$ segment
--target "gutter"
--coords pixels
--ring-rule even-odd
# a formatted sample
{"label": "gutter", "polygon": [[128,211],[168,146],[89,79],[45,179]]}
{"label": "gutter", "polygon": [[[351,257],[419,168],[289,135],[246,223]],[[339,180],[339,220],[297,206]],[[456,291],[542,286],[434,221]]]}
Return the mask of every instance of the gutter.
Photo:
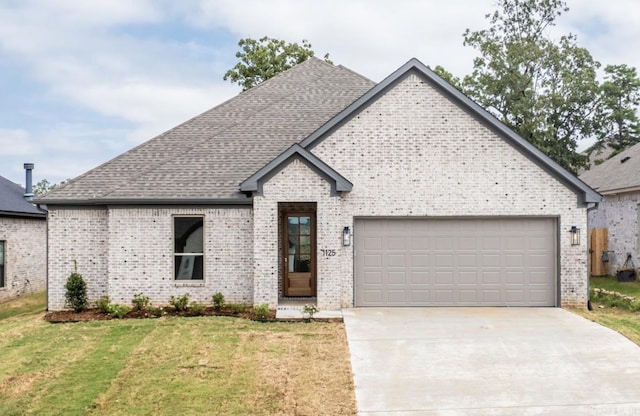
{"label": "gutter", "polygon": [[253,205],[253,198],[234,199],[232,198],[222,199],[181,199],[177,198],[167,199],[81,199],[47,199],[46,197],[36,201],[40,204],[53,205],[71,205],[94,206],[117,205],[147,205],[151,206],[164,205]]}

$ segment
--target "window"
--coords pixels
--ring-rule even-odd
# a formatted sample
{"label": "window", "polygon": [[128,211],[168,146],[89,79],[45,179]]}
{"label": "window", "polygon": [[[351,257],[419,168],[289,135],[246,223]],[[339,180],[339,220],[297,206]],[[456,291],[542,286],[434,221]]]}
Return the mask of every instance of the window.
{"label": "window", "polygon": [[203,280],[203,217],[174,217],[174,242],[175,276],[175,280]]}
{"label": "window", "polygon": [[1,288],[5,287],[5,241],[0,241],[0,288]]}

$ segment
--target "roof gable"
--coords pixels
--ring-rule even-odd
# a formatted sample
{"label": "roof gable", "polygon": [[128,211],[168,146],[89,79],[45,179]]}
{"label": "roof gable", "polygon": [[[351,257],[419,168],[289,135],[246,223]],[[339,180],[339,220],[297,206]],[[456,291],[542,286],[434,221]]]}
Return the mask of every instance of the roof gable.
{"label": "roof gable", "polygon": [[39,217],[44,218],[47,213],[24,199],[24,194],[26,190],[19,185],[12,182],[5,178],[0,176],[0,216],[34,217]]}
{"label": "roof gable", "polygon": [[640,143],[627,149],[598,165],[592,166],[590,170],[586,171],[580,175],[580,179],[588,184],[597,191],[606,194],[610,194],[640,190]]}
{"label": "roof gable", "polygon": [[288,149],[242,183],[240,186],[241,191],[246,192],[256,192],[261,193],[262,184],[276,173],[281,170],[295,158],[301,159],[304,163],[330,182],[334,191],[339,192],[346,192],[351,191],[353,184],[321,160],[298,144],[295,144]]}
{"label": "roof gable", "polygon": [[493,130],[532,161],[540,166],[548,173],[570,188],[578,195],[580,203],[591,203],[601,201],[601,196],[578,178],[563,168],[545,154],[505,125],[484,109],[459,91],[414,57],[339,113],[333,118],[300,143],[305,148],[310,150],[321,141],[390,89],[407,77],[410,73],[414,73],[433,86],[450,99]]}

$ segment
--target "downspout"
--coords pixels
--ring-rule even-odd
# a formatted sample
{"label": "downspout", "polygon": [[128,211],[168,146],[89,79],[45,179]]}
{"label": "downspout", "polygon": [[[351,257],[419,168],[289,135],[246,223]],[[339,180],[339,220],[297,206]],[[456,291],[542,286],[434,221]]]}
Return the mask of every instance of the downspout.
{"label": "downspout", "polygon": [[[590,312],[594,309],[593,308],[590,297],[590,267],[589,267],[587,279],[587,297],[588,301],[587,304],[587,308]],[[589,220],[589,212],[593,210],[597,209],[598,205],[597,201],[596,203],[588,203],[587,206],[587,236],[586,236],[588,239],[588,232],[589,226],[588,228]],[[588,247],[590,243],[590,241],[589,240],[588,243]],[[590,257],[589,260],[590,262]]]}

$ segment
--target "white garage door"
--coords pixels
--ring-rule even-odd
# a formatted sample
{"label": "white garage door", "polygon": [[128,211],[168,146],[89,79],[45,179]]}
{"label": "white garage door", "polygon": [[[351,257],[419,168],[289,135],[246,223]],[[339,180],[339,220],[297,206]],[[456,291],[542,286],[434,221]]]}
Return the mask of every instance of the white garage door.
{"label": "white garage door", "polygon": [[356,274],[355,281],[355,306],[556,306],[556,220],[551,218],[404,219],[357,219],[355,225]]}

